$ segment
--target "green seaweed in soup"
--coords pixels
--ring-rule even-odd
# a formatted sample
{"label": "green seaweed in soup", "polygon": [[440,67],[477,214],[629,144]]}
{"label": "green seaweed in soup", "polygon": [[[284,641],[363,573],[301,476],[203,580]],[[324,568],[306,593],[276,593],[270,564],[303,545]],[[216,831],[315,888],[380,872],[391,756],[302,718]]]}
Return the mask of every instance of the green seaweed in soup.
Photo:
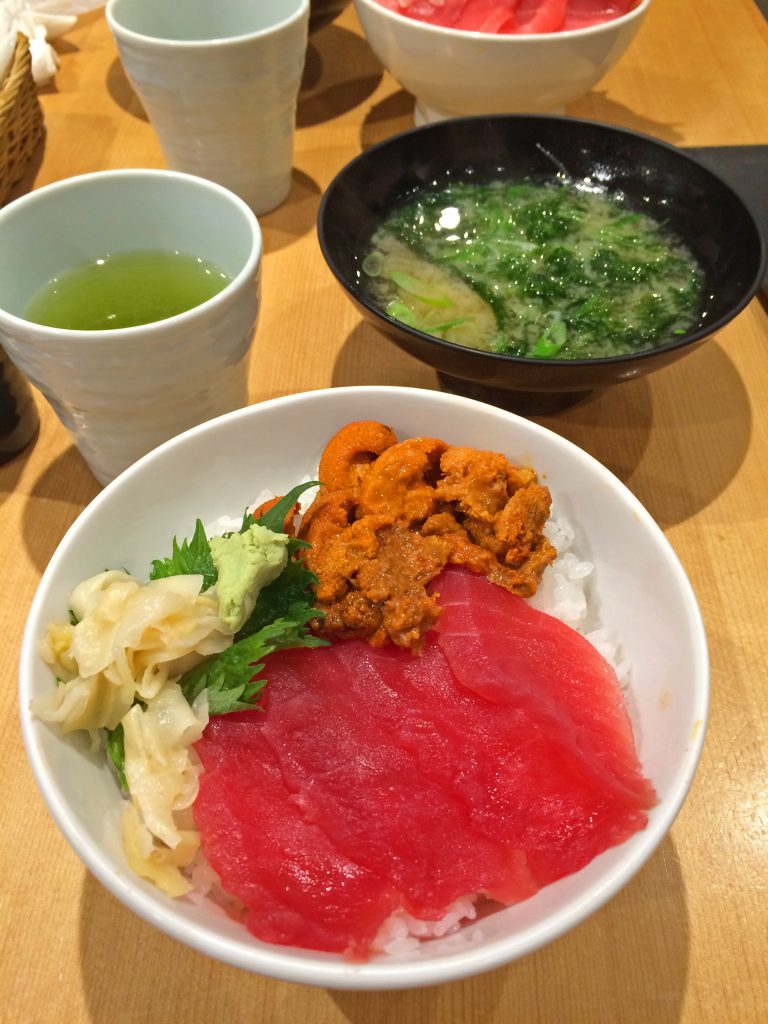
{"label": "green seaweed in soup", "polygon": [[483,350],[537,358],[577,359],[622,355],[649,349],[690,328],[698,320],[704,276],[690,252],[651,217],[631,210],[617,197],[564,184],[549,185],[496,183],[486,184],[458,183],[422,192],[399,206],[377,230],[363,265],[374,300],[393,318],[448,341]]}

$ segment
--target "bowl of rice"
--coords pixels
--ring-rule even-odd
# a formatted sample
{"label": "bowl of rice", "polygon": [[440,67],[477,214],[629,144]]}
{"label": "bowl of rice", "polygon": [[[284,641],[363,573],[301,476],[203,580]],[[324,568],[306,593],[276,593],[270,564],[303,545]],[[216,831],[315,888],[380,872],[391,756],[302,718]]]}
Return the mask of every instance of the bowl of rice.
{"label": "bowl of rice", "polygon": [[[692,783],[702,746],[708,706],[708,656],[701,615],[689,581],[665,535],[630,491],[600,463],[563,438],[516,415],[465,398],[426,390],[373,386],[322,390],[275,399],[217,418],[165,443],[119,476],[83,511],[62,540],[45,571],[29,613],[20,656],[20,712],[25,744],[38,786],[55,823],[89,871],[128,908],[171,937],[215,959],[268,977],[337,989],[382,990],[416,987],[451,981],[504,965],[556,939],[591,915],[630,881],[666,836]],[[235,530],[243,511],[268,495],[283,495],[298,483],[315,481],[325,443],[345,424],[373,419],[390,426],[398,438],[441,438],[447,445],[501,453],[512,465],[530,467],[551,499],[543,532],[554,551],[534,596],[519,606],[528,614],[546,616],[608,666],[634,739],[636,759],[655,796],[629,836],[526,897],[503,903],[472,891],[431,916],[415,914],[407,901],[386,918],[365,955],[257,937],[218,889],[215,873],[199,858],[183,869],[186,884],[175,898],[131,869],[135,862],[123,840],[121,821],[130,804],[104,751],[105,731],[63,731],[41,711],[58,685],[43,655],[51,623],[66,621],[75,591],[79,613],[92,597],[76,589],[94,575],[104,587],[104,568],[145,581],[154,562],[191,535],[197,520],[212,534],[225,527]],[[209,693],[210,707],[201,709],[199,700],[185,711],[197,739],[208,744],[216,709]],[[201,776],[197,761],[185,810],[185,828],[193,831]],[[410,753],[427,756],[431,739],[425,733]]]}
{"label": "bowl of rice", "polygon": [[549,0],[521,0],[520,4],[501,0],[490,4],[483,0],[355,0],[355,7],[365,38],[385,68],[415,99],[415,123],[419,125],[455,117],[509,113],[563,113],[566,105],[584,95],[614,66],[631,44],[648,10],[650,0],[619,0],[598,4],[572,0],[567,3],[553,3]]}

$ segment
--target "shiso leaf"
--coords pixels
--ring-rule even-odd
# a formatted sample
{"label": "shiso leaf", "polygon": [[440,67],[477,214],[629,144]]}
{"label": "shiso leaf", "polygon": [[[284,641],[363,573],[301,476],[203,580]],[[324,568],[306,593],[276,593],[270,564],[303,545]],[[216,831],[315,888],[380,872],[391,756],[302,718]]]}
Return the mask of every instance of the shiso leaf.
{"label": "shiso leaf", "polygon": [[245,512],[240,532],[244,533],[252,524],[257,524],[277,533],[283,533],[284,521],[286,516],[301,495],[308,489],[319,486],[319,481],[311,481],[297,485],[293,488],[261,516],[257,519],[249,513]]}
{"label": "shiso leaf", "polygon": [[313,647],[327,646],[327,642],[306,633],[306,622],[317,613],[311,608],[303,621],[293,621],[282,618],[269,623],[257,632],[240,640],[222,652],[183,675],[180,681],[182,691],[190,705],[203,690],[207,690],[209,715],[215,715],[254,709],[255,699],[267,683],[267,678],[256,678],[264,669],[263,658],[276,650],[294,647]]}
{"label": "shiso leaf", "polygon": [[197,518],[192,541],[183,540],[181,545],[173,538],[171,556],[165,559],[152,560],[152,568],[149,578],[153,580],[180,575],[203,575],[203,591],[209,588],[216,582],[217,572],[212,559],[209,544],[202,521]]}

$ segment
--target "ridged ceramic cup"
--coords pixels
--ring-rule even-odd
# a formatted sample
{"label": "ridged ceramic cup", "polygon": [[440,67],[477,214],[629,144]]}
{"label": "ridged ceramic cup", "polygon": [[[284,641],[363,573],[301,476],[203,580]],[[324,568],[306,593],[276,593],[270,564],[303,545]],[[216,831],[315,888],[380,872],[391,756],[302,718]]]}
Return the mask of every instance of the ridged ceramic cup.
{"label": "ridged ceramic cup", "polygon": [[310,0],[108,0],[106,16],[128,78],[142,102],[156,132],[169,167],[216,181],[242,197],[258,215],[279,206],[290,190],[296,103],[306,52]]}
{"label": "ridged ceramic cup", "polygon": [[[100,483],[106,483],[148,451],[186,429],[247,404],[248,358],[258,315],[262,242],[258,221],[248,206],[232,192],[204,179],[171,171],[134,169],[102,172],[66,179],[23,196],[0,210],[0,343],[14,363],[47,398]],[[211,262],[231,279],[216,296],[178,315],[141,326],[106,330],[70,330],[43,326],[25,318],[31,298],[58,273],[106,255],[143,250],[178,252]]]}

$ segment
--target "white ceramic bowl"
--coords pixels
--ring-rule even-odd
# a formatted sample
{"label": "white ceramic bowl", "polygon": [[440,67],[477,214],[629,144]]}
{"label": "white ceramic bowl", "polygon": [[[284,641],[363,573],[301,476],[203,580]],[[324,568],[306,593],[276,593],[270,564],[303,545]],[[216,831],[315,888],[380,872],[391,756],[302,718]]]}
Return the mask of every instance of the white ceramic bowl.
{"label": "white ceramic bowl", "polygon": [[630,13],[600,25],[571,31],[524,35],[500,35],[451,29],[423,23],[389,10],[373,0],[353,0],[365,38],[385,68],[416,99],[415,124],[427,123],[452,117],[510,113],[563,113],[566,105],[587,93],[621,57],[632,41],[646,13],[651,0],[642,0]]}
{"label": "white ceramic bowl", "polygon": [[[104,490],[72,525],[50,562],[33,603],[23,641],[20,668],[20,705],[25,744],[40,790],[58,826],[92,873],[122,902],[162,931],[210,956],[259,974],[338,989],[397,989],[449,981],[499,966],[548,943],[594,912],[633,876],[665,836],[688,791],[701,750],[708,700],[708,662],[705,636],[695,596],[674,552],[653,520],[627,488],[591,457],[556,434],[507,412],[449,394],[405,388],[355,387],[311,392],[282,398],[228,414],[171,440],[135,464]],[[120,846],[119,821],[122,802],[105,761],[86,755],[84,744],[60,737],[28,713],[30,698],[50,690],[55,682],[35,651],[47,623],[66,614],[68,593],[77,582],[107,566],[120,566],[145,577],[152,558],[163,556],[173,536],[188,536],[196,517],[209,522],[224,514],[238,514],[265,487],[281,492],[315,470],[324,442],[345,422],[373,417],[391,424],[400,437],[425,433],[452,442],[504,451],[510,458],[534,465],[584,534],[582,549],[595,563],[596,589],[604,625],[620,634],[632,670],[629,702],[641,760],[660,797],[645,830],[522,903],[499,911],[464,929],[465,943],[452,938],[431,940],[417,953],[355,965],[338,956],[263,944],[215,908],[170,899],[129,871]]]}

